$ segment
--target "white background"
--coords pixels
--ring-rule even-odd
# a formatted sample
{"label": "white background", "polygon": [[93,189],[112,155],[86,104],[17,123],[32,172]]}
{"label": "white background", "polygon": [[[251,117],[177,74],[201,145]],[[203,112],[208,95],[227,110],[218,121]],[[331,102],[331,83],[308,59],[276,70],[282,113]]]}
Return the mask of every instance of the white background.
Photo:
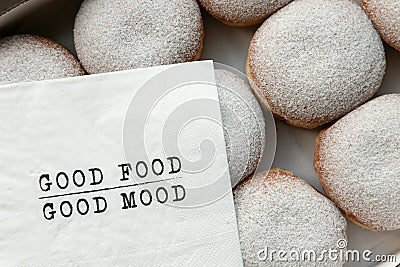
{"label": "white background", "polygon": [[[292,127],[277,121],[277,146],[276,155],[273,166],[289,170],[306,180],[321,192],[323,192],[313,168],[313,156],[318,130],[308,130]],[[243,28],[226,26],[212,18],[203,11],[203,16],[205,27],[205,39],[202,59],[209,59],[229,65],[243,72],[249,43],[257,27],[247,27]],[[41,0],[47,4],[39,8],[29,17],[23,23],[16,32],[38,34],[52,39],[59,42],[74,52],[72,33],[74,17],[80,5],[80,0]],[[376,253],[390,253],[400,250],[400,231],[381,233],[376,233],[364,230],[350,223],[348,229],[349,249],[369,249]],[[386,75],[378,95],[390,93],[400,93],[400,53],[385,44],[387,63]],[[373,266],[373,263],[349,263],[345,266]]]}

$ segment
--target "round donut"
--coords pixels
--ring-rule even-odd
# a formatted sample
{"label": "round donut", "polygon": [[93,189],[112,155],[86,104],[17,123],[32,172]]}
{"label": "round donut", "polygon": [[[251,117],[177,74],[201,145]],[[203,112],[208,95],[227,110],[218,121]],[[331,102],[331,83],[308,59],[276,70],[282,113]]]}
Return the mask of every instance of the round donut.
{"label": "round donut", "polygon": [[251,85],[264,96],[276,117],[293,126],[305,128],[314,128],[329,122],[342,116],[372,97],[379,88],[384,76],[386,64],[385,54],[382,42],[372,23],[360,7],[351,0],[298,0],[292,2],[278,11],[265,21],[255,34],[251,42],[248,55],[246,72]]}
{"label": "round donut", "polygon": [[261,23],[269,16],[285,5],[292,1],[292,0],[220,0],[199,0],[199,2],[203,8],[215,18],[225,24],[232,26],[248,26],[255,25]]}
{"label": "round donut", "polygon": [[314,162],[315,168],[324,189],[329,198],[341,208],[348,219],[361,227],[375,231],[383,231],[400,229],[400,144],[400,94],[389,94],[377,98],[363,105],[342,118],[326,130],[321,132],[317,140],[317,145]]}
{"label": "round donut", "polygon": [[[314,251],[317,257],[321,255],[324,250],[335,249],[344,249],[346,242],[346,221],[336,206],[307,183],[289,171],[278,169],[273,169],[268,172],[261,173],[241,183],[234,191],[234,200],[236,209],[240,241],[245,266],[342,266],[343,262],[339,260],[335,261],[326,257],[320,261],[305,261],[292,255],[292,251],[297,252],[301,255],[304,251]],[[285,252],[287,261],[279,260],[277,254],[271,256],[271,251],[281,251]]]}
{"label": "round donut", "polygon": [[376,29],[380,34],[383,39],[391,46],[400,52],[400,0],[361,0],[362,6],[374,24]]}
{"label": "round donut", "polygon": [[232,187],[234,187],[247,177],[254,173],[262,156],[264,150],[265,136],[265,123],[262,111],[248,84],[241,78],[232,72],[222,69],[216,69],[215,72],[217,86],[220,103],[221,114],[224,131]]}
{"label": "round donut", "polygon": [[59,44],[49,39],[35,35],[21,34],[7,37],[0,39],[0,84],[4,84],[31,81],[45,80],[84,75],[85,73],[78,60],[73,56],[71,52]]}
{"label": "round donut", "polygon": [[75,19],[74,34],[74,41],[78,57],[87,71],[91,73],[100,73],[185,62],[200,59],[203,43],[203,24],[199,6],[195,0],[144,0],[140,1],[120,0],[111,1],[107,0],[85,0],[82,4]]}

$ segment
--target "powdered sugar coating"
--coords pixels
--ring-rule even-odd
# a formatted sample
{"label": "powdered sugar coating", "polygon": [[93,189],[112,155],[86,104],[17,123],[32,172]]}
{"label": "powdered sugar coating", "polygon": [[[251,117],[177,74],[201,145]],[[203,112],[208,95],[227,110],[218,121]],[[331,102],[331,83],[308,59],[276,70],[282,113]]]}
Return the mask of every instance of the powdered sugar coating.
{"label": "powdered sugar coating", "polygon": [[317,148],[315,156],[315,169],[319,176],[324,189],[329,197],[343,210],[348,218],[357,224],[367,229],[379,231],[400,229],[400,133],[400,94],[392,94],[379,97],[363,105],[342,118],[332,126],[320,134],[317,141]]}
{"label": "powdered sugar coating", "polygon": [[227,151],[232,187],[234,187],[250,175],[255,171],[264,150],[265,136],[265,123],[262,111],[255,97],[251,92],[251,88],[239,77],[231,72],[221,69],[216,69],[215,72],[221,111],[222,120]]}
{"label": "powdered sugar coating", "polygon": [[305,250],[313,250],[319,257],[323,250],[338,249],[337,242],[341,239],[346,239],[346,221],[334,204],[301,179],[290,172],[278,169],[273,169],[268,172],[261,173],[245,181],[234,190],[234,198],[237,215],[240,240],[245,266],[342,266],[343,262],[330,260],[326,256],[324,261],[296,261],[277,261],[276,254],[272,262],[268,258],[265,262],[258,260],[258,252],[262,249],[266,248],[277,251],[282,250],[289,253],[294,250],[300,253]]}
{"label": "powdered sugar coating", "polygon": [[269,16],[280,8],[292,1],[293,0],[222,0],[199,0],[199,3],[213,16],[217,19],[226,24],[236,26],[246,26],[255,25],[262,22]]}
{"label": "powdered sugar coating", "polygon": [[289,4],[271,16],[257,31],[251,43],[248,56],[247,75],[252,85],[263,94],[277,117],[292,125],[305,128],[314,128],[342,116],[366,101],[373,96],[380,86],[385,72],[386,63],[384,50],[381,39],[367,16],[359,6],[350,0],[298,0]]}
{"label": "powdered sugar coating", "polygon": [[195,0],[171,0],[167,1],[161,0],[84,0],[75,20],[74,40],[78,56],[86,70],[90,73],[107,72],[191,61],[199,58],[202,49],[203,35],[203,26],[199,6]]}
{"label": "powdered sugar coating", "polygon": [[40,80],[53,79],[83,75],[84,71],[78,61],[67,49],[56,43],[48,39],[33,35],[21,34],[0,39],[0,84],[15,83],[20,82]]}
{"label": "powdered sugar coating", "polygon": [[364,9],[367,13],[373,22],[376,28],[384,40],[390,45],[396,49],[400,51],[400,0],[362,0],[361,2]]}

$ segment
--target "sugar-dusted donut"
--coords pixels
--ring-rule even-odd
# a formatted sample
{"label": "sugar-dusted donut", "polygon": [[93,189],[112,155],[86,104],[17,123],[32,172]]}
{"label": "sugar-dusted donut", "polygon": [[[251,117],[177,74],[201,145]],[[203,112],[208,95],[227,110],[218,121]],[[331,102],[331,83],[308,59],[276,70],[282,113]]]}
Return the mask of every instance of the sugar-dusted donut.
{"label": "sugar-dusted donut", "polygon": [[[261,173],[241,183],[234,191],[234,199],[237,217],[241,248],[245,266],[343,266],[343,261],[331,259],[326,255],[321,258],[324,251],[343,249],[346,245],[346,221],[336,206],[328,199],[322,195],[304,181],[289,171],[278,169],[273,169],[268,172]],[[306,260],[301,256],[308,251],[313,251],[315,257],[321,260]],[[278,255],[278,250],[287,253]]]}
{"label": "sugar-dusted donut", "polygon": [[348,219],[360,226],[367,229],[377,231],[395,230],[400,228],[400,131],[400,94],[391,94],[382,96],[370,101],[343,117],[326,130],[322,131],[317,139],[317,145],[314,162],[315,168],[324,189],[329,198],[341,208]]}
{"label": "sugar-dusted donut", "polygon": [[69,77],[81,75],[85,73],[78,60],[65,48],[59,44],[46,38],[33,35],[21,34],[7,37],[0,39],[0,84],[42,80]]}
{"label": "sugar-dusted donut", "polygon": [[235,26],[248,26],[255,25],[261,23],[269,16],[280,8],[292,1],[293,0],[222,0],[199,0],[199,2],[202,6],[209,13],[214,17],[220,21],[228,25]]}
{"label": "sugar-dusted donut", "polygon": [[400,0],[361,0],[362,6],[368,15],[371,19],[382,38],[390,45],[394,48],[400,51]]}
{"label": "sugar-dusted donut", "polygon": [[381,39],[370,20],[361,7],[351,0],[296,0],[284,7],[268,18],[255,34],[249,48],[246,72],[251,85],[257,90],[264,95],[273,113],[280,119],[294,126],[306,128],[314,128],[329,122],[342,116],[372,97],[380,86],[385,72],[386,63],[384,50]]}
{"label": "sugar-dusted donut", "polygon": [[200,57],[203,44],[203,24],[199,6],[195,0],[143,0],[139,1],[121,0],[110,1],[106,0],[85,0],[82,4],[75,19],[74,36],[75,47],[79,58],[86,70],[90,73],[99,73],[177,63],[196,60]]}
{"label": "sugar-dusted donut", "polygon": [[221,69],[216,69],[215,71],[218,93],[220,101],[221,113],[227,150],[228,160],[232,186],[234,187],[250,175],[254,173],[261,158],[264,150],[265,138],[265,123],[263,114],[261,109],[247,82],[235,74],[227,70]]}

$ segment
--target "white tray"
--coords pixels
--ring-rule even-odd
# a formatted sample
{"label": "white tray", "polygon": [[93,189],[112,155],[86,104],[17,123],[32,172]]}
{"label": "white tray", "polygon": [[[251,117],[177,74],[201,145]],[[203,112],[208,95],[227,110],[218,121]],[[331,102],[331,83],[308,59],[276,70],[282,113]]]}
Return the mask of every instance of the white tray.
{"label": "white tray", "polygon": [[[318,130],[308,130],[291,127],[276,120],[277,134],[277,142],[276,155],[272,166],[289,170],[306,180],[321,192],[323,192],[313,167],[313,157]],[[209,59],[229,65],[244,72],[247,51],[249,43],[257,27],[247,27],[243,28],[226,26],[212,18],[207,14],[203,13],[205,28],[205,41],[202,59]],[[80,5],[80,0],[42,0],[42,6],[19,27],[18,32],[25,33],[34,33],[48,37],[61,43],[74,52],[72,33],[74,17]],[[357,249],[361,251],[367,249],[371,250],[375,254],[391,254],[400,252],[400,231],[375,233],[360,228],[348,222],[348,231],[349,249]],[[400,53],[386,45],[387,65],[386,75],[378,95],[393,93],[400,93]],[[378,263],[352,262],[344,266],[374,266]],[[268,164],[261,165],[261,169],[266,169]],[[393,263],[384,266],[397,266]],[[43,2],[47,3],[43,7]],[[397,259],[400,260],[400,254]]]}

